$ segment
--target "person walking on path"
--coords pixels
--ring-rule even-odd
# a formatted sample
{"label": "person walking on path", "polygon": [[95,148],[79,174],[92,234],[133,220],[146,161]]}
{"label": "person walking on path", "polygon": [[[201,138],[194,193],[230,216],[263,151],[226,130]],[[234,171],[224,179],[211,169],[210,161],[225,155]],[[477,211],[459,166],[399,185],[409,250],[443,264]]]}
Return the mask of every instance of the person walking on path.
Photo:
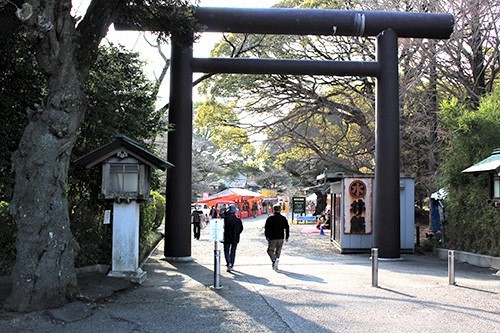
{"label": "person walking on path", "polygon": [[200,239],[201,225],[202,220],[205,221],[205,216],[203,212],[199,207],[200,206],[195,206],[195,208],[192,213],[191,216],[193,227],[194,238],[198,240]]}
{"label": "person walking on path", "polygon": [[254,218],[256,218],[258,214],[258,207],[257,203],[254,202],[252,206],[252,213]]}
{"label": "person walking on path", "polygon": [[285,216],[281,215],[281,206],[278,204],[273,207],[275,213],[266,219],[265,226],[265,236],[268,242],[267,252],[272,262],[272,266],[274,270],[278,270],[278,265],[281,252],[284,242],[288,242],[289,236],[289,226],[288,221]]}
{"label": "person walking on path", "polygon": [[235,260],[237,246],[240,239],[240,235],[243,230],[243,225],[241,219],[235,215],[238,210],[235,204],[231,204],[226,211],[224,218],[224,238],[224,252],[227,268],[227,272],[232,272]]}

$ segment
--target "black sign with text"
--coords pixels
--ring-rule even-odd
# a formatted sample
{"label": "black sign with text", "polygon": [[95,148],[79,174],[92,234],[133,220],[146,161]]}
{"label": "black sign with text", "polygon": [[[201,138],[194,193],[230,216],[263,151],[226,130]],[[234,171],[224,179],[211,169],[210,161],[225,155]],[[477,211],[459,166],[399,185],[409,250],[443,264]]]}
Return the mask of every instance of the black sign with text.
{"label": "black sign with text", "polygon": [[306,211],[306,198],[304,197],[293,197],[292,200],[292,209],[293,213],[297,213],[304,214]]}

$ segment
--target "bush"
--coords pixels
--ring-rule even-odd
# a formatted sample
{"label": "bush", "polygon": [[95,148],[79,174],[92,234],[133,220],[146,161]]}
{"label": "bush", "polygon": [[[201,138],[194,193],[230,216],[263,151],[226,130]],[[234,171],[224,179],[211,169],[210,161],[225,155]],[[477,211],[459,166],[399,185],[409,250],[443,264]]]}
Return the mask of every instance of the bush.
{"label": "bush", "polygon": [[500,147],[500,121],[500,91],[496,91],[490,95],[483,97],[478,110],[468,110],[456,101],[441,104],[441,117],[451,135],[447,150],[442,153],[446,156],[441,166],[441,186],[446,187],[449,193],[445,200],[445,208],[448,215],[444,234],[446,247],[464,251],[495,256],[500,256],[500,210],[487,203],[488,195],[488,175],[484,174],[476,176],[461,173],[463,170],[489,156],[494,149]]}
{"label": "bush", "polygon": [[441,246],[442,245],[438,240],[434,239],[427,239],[422,242],[422,244],[420,250],[424,252],[433,252],[434,248],[437,248]]}
{"label": "bush", "polygon": [[141,206],[140,221],[140,237],[141,241],[146,241],[148,236],[149,232],[156,230],[160,226],[163,221],[165,214],[165,198],[159,193],[155,191],[151,191],[152,196],[152,200],[146,203]]}
{"label": "bush", "polygon": [[4,201],[0,201],[0,270],[0,275],[9,275],[13,266],[15,262],[16,256],[16,248],[15,244],[17,231],[15,223],[12,218],[9,212],[9,203]]}
{"label": "bush", "polygon": [[80,247],[80,250],[75,259],[75,267],[81,267],[102,264],[106,265],[111,263],[112,242],[112,229],[110,225],[103,225],[103,213],[105,208],[102,204],[80,198],[79,203],[72,208],[71,213],[71,230]]}
{"label": "bush", "polygon": [[156,208],[155,221],[154,225],[154,229],[156,229],[160,227],[164,220],[166,209],[166,201],[164,197],[158,192],[154,191],[153,193],[152,191],[153,197],[153,198]]}

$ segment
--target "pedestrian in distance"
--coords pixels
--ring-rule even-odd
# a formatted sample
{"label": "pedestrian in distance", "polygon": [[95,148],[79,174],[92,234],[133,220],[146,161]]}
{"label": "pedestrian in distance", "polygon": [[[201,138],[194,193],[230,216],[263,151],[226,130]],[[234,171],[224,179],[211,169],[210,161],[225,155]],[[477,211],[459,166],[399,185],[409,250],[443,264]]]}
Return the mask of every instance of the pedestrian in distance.
{"label": "pedestrian in distance", "polygon": [[265,228],[265,236],[268,242],[267,252],[272,262],[272,266],[274,270],[278,271],[278,265],[281,252],[284,242],[288,242],[289,236],[289,226],[288,221],[285,216],[281,215],[281,206],[278,204],[273,207],[274,214],[270,216],[266,219],[264,230]]}
{"label": "pedestrian in distance", "polygon": [[217,218],[217,211],[215,206],[212,206],[210,210],[210,211],[209,215],[211,219],[213,218]]}
{"label": "pedestrian in distance", "polygon": [[193,228],[194,238],[198,240],[200,239],[201,229],[201,223],[206,221],[205,216],[203,212],[199,207],[197,204],[191,215],[191,223],[193,224]]}
{"label": "pedestrian in distance", "polygon": [[254,218],[256,218],[258,214],[258,208],[257,203],[254,202],[252,206],[252,214]]}
{"label": "pedestrian in distance", "polygon": [[224,230],[223,237],[224,249],[225,261],[226,259],[227,272],[232,272],[235,260],[237,246],[240,240],[240,235],[243,230],[243,225],[241,219],[235,215],[238,210],[235,204],[231,204],[225,212],[224,217]]}

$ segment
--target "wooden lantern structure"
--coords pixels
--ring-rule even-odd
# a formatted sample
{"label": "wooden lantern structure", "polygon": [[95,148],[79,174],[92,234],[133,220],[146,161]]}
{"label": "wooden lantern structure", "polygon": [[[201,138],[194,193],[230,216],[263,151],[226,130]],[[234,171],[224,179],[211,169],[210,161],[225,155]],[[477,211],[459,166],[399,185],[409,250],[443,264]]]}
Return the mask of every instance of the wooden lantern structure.
{"label": "wooden lantern structure", "polygon": [[116,136],[113,141],[91,152],[74,162],[89,168],[101,163],[102,167],[102,182],[100,198],[113,203],[113,235],[112,258],[112,269],[108,275],[128,279],[141,284],[146,278],[146,274],[139,266],[139,221],[140,203],[148,200],[150,196],[150,189],[152,170],[156,168],[164,171],[172,165],[142,148],[138,143],[127,137],[122,135]]}

